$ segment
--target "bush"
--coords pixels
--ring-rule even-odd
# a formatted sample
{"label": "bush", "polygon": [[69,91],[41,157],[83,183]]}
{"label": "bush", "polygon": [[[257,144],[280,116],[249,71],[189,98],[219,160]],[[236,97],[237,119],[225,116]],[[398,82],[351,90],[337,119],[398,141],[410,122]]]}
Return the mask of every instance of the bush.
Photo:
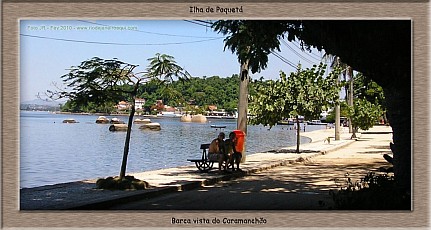
{"label": "bush", "polygon": [[143,190],[149,187],[149,184],[145,181],[140,180],[135,178],[132,176],[125,176],[125,178],[121,179],[118,177],[112,177],[102,178],[97,180],[96,185],[98,189],[117,190]]}
{"label": "bush", "polygon": [[340,190],[336,192],[330,192],[335,203],[335,208],[345,210],[411,210],[411,195],[397,189],[394,176],[390,176],[386,173],[377,175],[371,171],[359,182],[353,183],[349,177],[347,177],[344,185],[340,185]]}

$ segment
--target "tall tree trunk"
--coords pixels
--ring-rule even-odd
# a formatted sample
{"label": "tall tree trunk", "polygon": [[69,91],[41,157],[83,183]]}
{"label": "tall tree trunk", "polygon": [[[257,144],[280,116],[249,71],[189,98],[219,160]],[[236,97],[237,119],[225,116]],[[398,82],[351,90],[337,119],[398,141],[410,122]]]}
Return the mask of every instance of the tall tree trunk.
{"label": "tall tree trunk", "polygon": [[296,118],[297,132],[297,140],[296,153],[298,153],[299,155],[300,151],[300,128],[299,117],[297,114]]}
{"label": "tall tree trunk", "polygon": [[241,65],[240,76],[239,98],[238,105],[238,114],[237,129],[242,131],[247,134],[247,122],[248,100],[248,94],[249,72],[249,60],[248,60]]}
{"label": "tall tree trunk", "polygon": [[393,153],[393,163],[395,179],[399,189],[411,195],[411,156],[411,134],[412,129],[411,102],[410,92],[402,92],[402,90],[393,88],[385,88],[384,90],[387,106],[387,116],[393,131],[393,143],[389,144]]}
{"label": "tall tree trunk", "polygon": [[356,127],[352,127],[352,132],[351,139],[357,138],[356,133],[357,132],[357,128]]}
{"label": "tall tree trunk", "polygon": [[[241,65],[240,72],[240,84],[239,91],[238,112],[237,129],[243,131],[246,135],[247,133],[247,125],[248,103],[248,85],[250,77],[249,76],[249,60],[247,60]],[[246,160],[246,138],[244,138],[243,150],[242,154],[241,163],[244,163]]]}
{"label": "tall tree trunk", "polygon": [[133,102],[131,107],[131,111],[129,115],[128,124],[127,130],[125,143],[124,148],[123,157],[120,174],[120,179],[123,179],[125,176],[126,172],[127,160],[129,151],[131,132],[132,125],[133,123],[133,119],[135,111],[135,105],[134,107],[135,101],[133,98]]}

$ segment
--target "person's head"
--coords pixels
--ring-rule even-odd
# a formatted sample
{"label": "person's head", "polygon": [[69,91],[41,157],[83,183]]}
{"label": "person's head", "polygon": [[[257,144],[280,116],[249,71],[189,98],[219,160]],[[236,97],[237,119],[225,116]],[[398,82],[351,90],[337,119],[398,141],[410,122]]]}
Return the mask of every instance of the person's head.
{"label": "person's head", "polygon": [[225,137],[225,136],[224,132],[220,132],[218,136],[219,139],[223,140]]}
{"label": "person's head", "polygon": [[234,140],[236,136],[237,135],[233,132],[232,131],[229,135],[229,139]]}

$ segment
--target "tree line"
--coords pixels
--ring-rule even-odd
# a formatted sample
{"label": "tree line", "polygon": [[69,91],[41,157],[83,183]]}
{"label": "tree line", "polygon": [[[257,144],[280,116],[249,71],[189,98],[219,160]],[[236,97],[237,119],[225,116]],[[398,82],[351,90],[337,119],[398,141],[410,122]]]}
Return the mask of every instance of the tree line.
{"label": "tree line", "polygon": [[[219,109],[223,109],[228,112],[234,112],[238,104],[238,93],[239,76],[234,74],[230,77],[210,76],[212,77],[192,77],[187,80],[178,80],[174,81],[170,84],[164,84],[158,79],[153,79],[144,84],[142,84],[138,87],[137,98],[144,98],[146,101],[145,105],[145,110],[149,112],[155,108],[157,100],[162,100],[164,104],[176,107],[188,107],[189,109],[196,106],[202,110],[207,110],[209,105],[215,105]],[[120,101],[131,101],[128,94],[122,94],[122,96],[114,100],[108,99],[98,102],[89,102],[84,104],[71,100],[67,101],[61,108],[62,111],[67,112],[109,113],[112,113],[116,111],[115,105]],[[127,84],[121,88],[131,88]]]}

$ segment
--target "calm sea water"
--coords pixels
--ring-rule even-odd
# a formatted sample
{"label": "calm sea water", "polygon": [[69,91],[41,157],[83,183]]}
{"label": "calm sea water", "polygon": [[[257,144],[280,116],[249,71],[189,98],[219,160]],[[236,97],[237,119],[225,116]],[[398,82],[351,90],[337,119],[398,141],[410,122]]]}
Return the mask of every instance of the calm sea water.
{"label": "calm sea water", "polygon": [[[20,188],[26,188],[102,177],[119,175],[123,153],[126,132],[112,132],[108,130],[110,124],[96,124],[95,122],[98,116],[54,114],[46,112],[20,111]],[[223,131],[227,134],[236,128],[236,120],[214,119],[209,119],[207,123],[192,123],[180,122],[180,118],[152,118],[153,122],[161,123],[162,131],[139,130],[139,124],[133,124],[127,168],[127,173],[146,171],[182,166],[192,164],[185,159],[199,157],[201,153],[200,143],[208,143],[218,135],[219,129],[210,128],[210,124],[227,125]],[[248,126],[246,154],[248,155],[288,146],[296,145],[296,138],[294,130],[290,130],[285,126],[276,126],[270,130],[263,126]],[[62,123],[63,119],[73,118],[79,122],[74,124]],[[316,126],[308,126],[306,131],[311,131],[322,127]],[[310,142],[308,138],[302,137],[301,143]],[[127,117],[120,116],[118,118],[127,122]]]}

